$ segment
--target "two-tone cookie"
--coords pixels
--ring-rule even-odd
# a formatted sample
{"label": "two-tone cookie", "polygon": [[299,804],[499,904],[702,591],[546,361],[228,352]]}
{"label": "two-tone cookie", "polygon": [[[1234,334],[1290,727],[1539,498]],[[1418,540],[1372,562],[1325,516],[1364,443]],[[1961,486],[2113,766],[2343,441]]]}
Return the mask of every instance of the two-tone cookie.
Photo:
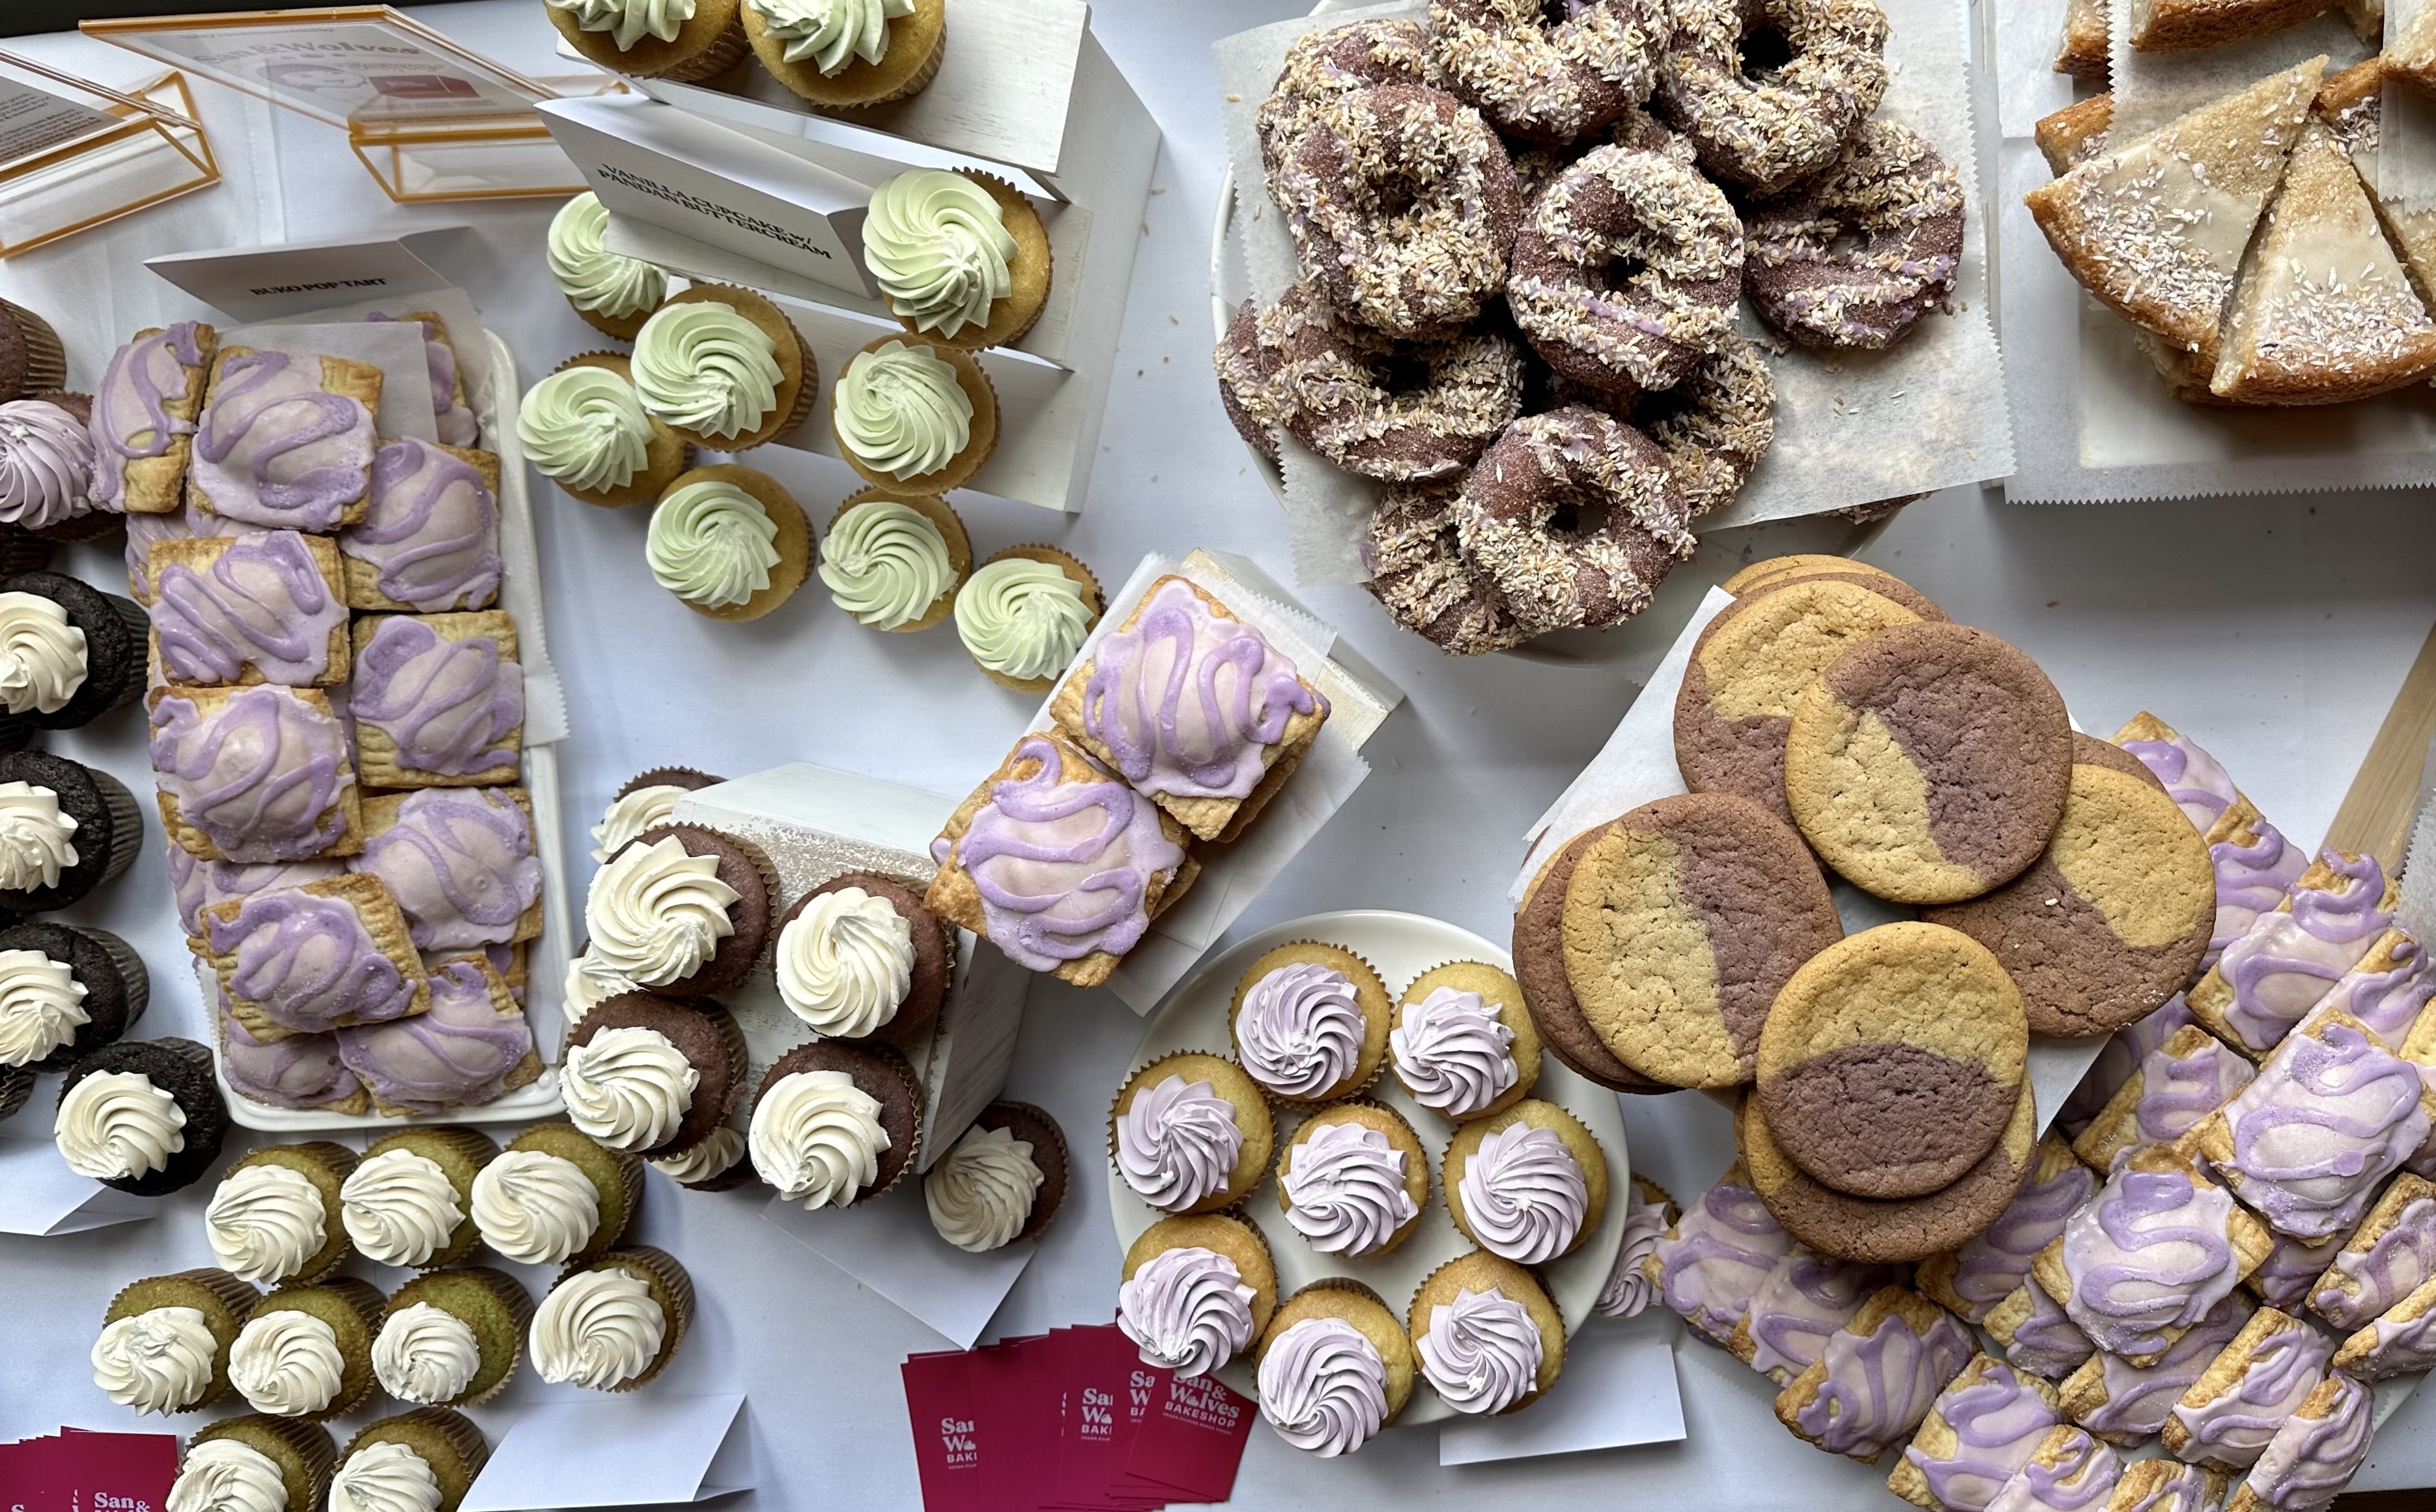
{"label": "two-tone cookie", "polygon": [[1612,1090],[1639,1093],[1661,1093],[1674,1089],[1669,1085],[1641,1074],[1619,1059],[1586,1018],[1566,969],[1563,947],[1563,919],[1567,894],[1581,858],[1607,834],[1611,826],[1599,826],[1577,836],[1553,855],[1530,883],[1514,921],[1512,946],[1515,976],[1543,1047],[1575,1072]]}
{"label": "two-tone cookie", "polygon": [[2031,866],[2044,851],[2062,816],[2071,777],[2071,732],[2062,697],[2029,657],[1992,634],[1950,623],[1918,622],[1880,632],[1843,652],[1803,690],[1795,704],[1785,744],[1785,792],[1792,818],[1823,860],[1855,885],[1889,900],[1925,905],[1958,902],[1995,890]]}

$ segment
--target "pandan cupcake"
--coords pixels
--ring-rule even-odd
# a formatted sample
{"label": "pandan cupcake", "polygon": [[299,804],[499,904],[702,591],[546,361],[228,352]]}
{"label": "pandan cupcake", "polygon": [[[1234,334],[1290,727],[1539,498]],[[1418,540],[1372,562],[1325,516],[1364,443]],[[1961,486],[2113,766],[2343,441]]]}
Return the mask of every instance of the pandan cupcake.
{"label": "pandan cupcake", "polygon": [[739,0],[546,0],[548,16],[561,33],[584,57],[601,67],[633,77],[685,81],[705,80],[733,68],[748,49],[740,20]]}
{"label": "pandan cupcake", "polygon": [[946,0],[743,0],[743,25],[753,51],[766,69],[789,89],[815,105],[831,108],[868,107],[908,98],[925,88],[935,75],[944,52]]}
{"label": "pandan cupcake", "polygon": [[256,1305],[230,1349],[229,1381],[252,1408],[269,1416],[321,1420],[349,1414],[371,1395],[375,1382],[371,1355],[384,1304],[379,1293],[366,1281],[343,1275],[309,1286],[289,1286],[271,1293]]}
{"label": "pandan cupcake", "polygon": [[62,390],[66,381],[66,357],[60,338],[45,319],[24,307],[0,299],[0,402],[18,400],[33,394]]}
{"label": "pandan cupcake", "polygon": [[119,1292],[110,1305],[91,1354],[95,1383],[115,1403],[142,1414],[171,1414],[200,1409],[219,1398],[227,1390],[230,1349],[261,1294],[223,1269],[200,1268],[136,1281]]}
{"label": "pandan cupcake", "polygon": [[874,191],[861,234],[865,263],[900,324],[931,339],[967,350],[1012,343],[1028,332],[1045,307],[1052,280],[1052,256],[1045,227],[1028,199],[1005,181],[980,172],[917,168],[893,178]]}
{"label": "pandan cupcake", "polygon": [[549,270],[571,308],[588,324],[616,339],[632,341],[644,322],[667,296],[668,274],[655,265],[609,251],[604,243],[608,214],[597,196],[588,190],[568,200],[553,217],[546,241],[546,258]]}
{"label": "pandan cupcake", "polygon": [[0,524],[55,540],[83,540],[114,527],[121,516],[96,510],[90,491],[97,461],[91,431],[91,398],[86,395],[53,391],[0,403]]}
{"label": "pandan cupcake", "polygon": [[1520,1264],[1537,1265],[1572,1251],[1600,1224],[1608,1199],[1609,1175],[1606,1155],[1587,1128],[1565,1108],[1544,1100],[1524,1099],[1501,1113],[1468,1121],[1457,1129],[1443,1157],[1441,1178],[1449,1212],[1459,1230],[1478,1247]]}
{"label": "pandan cupcake", "polygon": [[1174,1372],[1180,1380],[1200,1377],[1222,1367],[1264,1333],[1278,1309],[1277,1272],[1265,1241],[1250,1223],[1232,1213],[1160,1219],[1137,1238],[1124,1256],[1118,1302],[1117,1325],[1139,1347],[1143,1362]]}
{"label": "pandan cupcake", "polygon": [[971,658],[993,682],[1016,691],[1036,695],[1048,693],[1105,611],[1105,594],[1095,576],[1076,559],[1050,547],[1033,545],[1005,547],[982,565],[957,592],[953,611],[960,638]]}
{"label": "pandan cupcake", "polygon": [[1482,963],[1459,962],[1436,967],[1415,980],[1401,996],[1389,1039],[1390,1062],[1401,1084],[1423,1107],[1457,1122],[1504,1111],[1529,1094],[1540,1071],[1540,1044],[1518,983],[1506,973]]}
{"label": "pandan cupcake", "polygon": [[0,930],[0,1066],[57,1071],[121,1036],[141,1017],[148,1001],[148,977],[140,958],[124,941],[107,931],[35,920]]}
{"label": "pandan cupcake", "polygon": [[1061,1129],[1045,1111],[1026,1104],[1000,1101],[986,1107],[972,1126],[925,1174],[925,1201],[935,1229],[948,1243],[972,1253],[987,1253],[1016,1242],[1035,1238],[1046,1228],[1063,1201],[1069,1179],[1068,1155]]}
{"label": "pandan cupcake", "polygon": [[564,1273],[535,1313],[529,1333],[535,1370],[543,1381],[614,1392],[633,1391],[654,1378],[674,1354],[693,1315],[694,1295],[689,1277],[673,1258],[655,1248],[637,1246],[616,1251]]}
{"label": "pandan cupcake", "polygon": [[399,1400],[425,1405],[458,1407],[478,1404],[496,1395],[513,1376],[522,1356],[524,1333],[533,1315],[533,1303],[522,1285],[504,1272],[485,1267],[462,1267],[428,1272],[405,1283],[388,1300],[373,1347],[374,1370],[384,1390]]}
{"label": "pandan cupcake", "polygon": [[64,909],[128,869],[143,841],[143,813],[129,790],[110,773],[68,758],[35,750],[0,754],[0,911],[22,914]]}
{"label": "pandan cupcake", "polygon": [[935,1025],[953,973],[955,945],[948,928],[912,888],[876,874],[855,871],[830,879],[800,897],[781,921],[773,953],[777,994],[792,1013],[824,1039],[879,1039],[904,1045]]}
{"label": "pandan cupcake", "polygon": [[1268,1107],[1259,1086],[1238,1066],[1222,1056],[1189,1051],[1163,1056],[1133,1073],[1110,1111],[1110,1136],[1115,1163],[1128,1189],[1144,1203],[1174,1214],[1209,1213],[1243,1199],[1266,1173],[1273,1155],[1274,1130]]}
{"label": "pandan cupcake", "polygon": [[374,1421],[346,1445],[328,1491],[328,1512],[456,1512],[488,1457],[488,1446],[477,1425],[461,1414],[444,1408],[424,1408]]}
{"label": "pandan cupcake", "polygon": [[0,696],[9,713],[46,730],[81,727],[105,713],[132,702],[146,687],[150,616],[131,600],[101,592],[77,579],[51,571],[33,571],[0,581]]}
{"label": "pandan cupcake", "polygon": [[312,1282],[329,1274],[348,1256],[352,1243],[342,1218],[342,1190],[359,1161],[355,1152],[329,1140],[258,1147],[242,1156],[225,1171],[204,1214],[205,1231],[217,1260],[241,1278],[265,1286]]}
{"label": "pandan cupcake", "polygon": [[884,631],[912,632],[931,628],[948,617],[973,563],[969,540],[961,520],[944,500],[931,495],[903,495],[874,488],[848,496],[828,524],[818,570],[837,604],[862,624]]}
{"label": "pandan cupcake", "polygon": [[1377,1079],[1385,1065],[1392,1011],[1390,999],[1375,970],[1360,955],[1333,945],[1300,940],[1265,952],[1239,979],[1228,1017],[1239,1064],[1267,1093],[1291,1105],[1309,1106],[1357,1094]]}
{"label": "pandan cupcake", "polygon": [[618,788],[600,823],[590,830],[594,844],[590,859],[598,866],[644,831],[671,824],[676,805],[687,793],[727,781],[689,768],[667,767],[644,772]]}
{"label": "pandan cupcake", "polygon": [[764,950],[772,930],[777,878],[766,854],[749,842],[695,826],[673,824],[645,831],[596,872],[585,896],[586,952],[605,974],[671,997],[708,997],[737,986]]}
{"label": "pandan cupcake", "polygon": [[403,1129],[373,1142],[341,1189],[342,1223],[361,1254],[374,1262],[416,1269],[433,1269],[463,1259],[478,1239],[471,1214],[471,1192],[478,1172],[497,1155],[497,1146],[487,1135],[463,1125]]}
{"label": "pandan cupcake", "polygon": [[69,1169],[113,1189],[138,1196],[160,1196],[193,1184],[217,1158],[229,1125],[228,1113],[214,1078],[209,1049],[186,1039],[159,1039],[110,1044],[78,1060],[65,1077],[55,1114],[54,1141]]}
{"label": "pandan cupcake", "polygon": [[744,1043],[734,1019],[714,1002],[678,1000],[640,991],[610,997],[589,1012],[570,1037],[561,1065],[561,1086],[573,1128],[615,1151],[651,1156],[680,1154],[705,1138],[730,1116],[746,1085],[748,1068]]}
{"label": "pandan cupcake", "polygon": [[527,459],[578,501],[609,509],[650,503],[691,463],[690,443],[646,409],[634,385],[629,358],[616,353],[589,353],[571,358],[527,391],[518,409],[517,437]]}
{"label": "pandan cupcake", "polygon": [[722,1124],[697,1144],[676,1155],[650,1159],[647,1164],[679,1185],[698,1191],[723,1191],[737,1189],[755,1179],[746,1135],[730,1124]]}
{"label": "pandan cupcake", "polygon": [[1262,1416],[1292,1446],[1328,1458],[1353,1452],[1399,1416],[1411,1396],[1418,1365],[1414,1348],[1403,1325],[1373,1291],[1350,1279],[1330,1278],[1306,1286],[1279,1307],[1261,1340],[1257,1382]]}
{"label": "pandan cupcake", "polygon": [[642,1161],[636,1156],[601,1145],[568,1123],[537,1124],[517,1137],[478,1174],[472,1192],[474,1217],[484,1243],[505,1259],[522,1263],[553,1264],[587,1260],[615,1246],[631,1224],[642,1192]]}
{"label": "pandan cupcake", "polygon": [[809,573],[813,546],[809,521],[790,494],[772,477],[748,467],[722,464],[693,469],[675,478],[660,495],[650,519],[644,554],[653,579],[689,608],[714,620],[743,621],[764,617],[793,595]]}
{"label": "pandan cupcake", "polygon": [[1428,1156],[1408,1122],[1384,1104],[1357,1100],[1325,1107],[1304,1121],[1286,1140],[1278,1165],[1279,1203],[1290,1225],[1318,1252],[1363,1260],[1393,1251],[1417,1230],[1429,1190]]}
{"label": "pandan cupcake", "polygon": [[891,1046],[822,1041],[795,1048],[774,1063],[760,1084],[752,1110],[747,1144],[755,1171],[785,1199],[813,1210],[852,1205],[890,1190],[914,1164],[920,1150],[924,1100],[922,1089],[901,1054]]}
{"label": "pandan cupcake", "polygon": [[971,356],[954,347],[886,337],[868,344],[848,362],[833,390],[831,422],[842,457],[866,480],[878,487],[912,494],[943,494],[968,481],[993,452],[998,435],[998,405],[994,388]]}
{"label": "pandan cupcake", "polygon": [[1516,1263],[1475,1250],[1440,1265],[1418,1287],[1408,1310],[1407,1326],[1423,1376],[1451,1409],[1469,1415],[1493,1415],[1525,1406],[1555,1382],[1564,1364],[1565,1332],[1562,1315],[1531,1273]]}
{"label": "pandan cupcake", "polygon": [[784,313],[763,295],[732,286],[699,283],[664,303],[638,330],[631,368],[643,407],[695,444],[736,453],[793,430],[809,413],[818,387],[817,368],[809,349]]}
{"label": "pandan cupcake", "polygon": [[190,1442],[165,1504],[179,1512],[313,1512],[322,1507],[336,1466],[336,1449],[328,1431],[319,1423],[256,1414],[218,1420],[199,1432]]}

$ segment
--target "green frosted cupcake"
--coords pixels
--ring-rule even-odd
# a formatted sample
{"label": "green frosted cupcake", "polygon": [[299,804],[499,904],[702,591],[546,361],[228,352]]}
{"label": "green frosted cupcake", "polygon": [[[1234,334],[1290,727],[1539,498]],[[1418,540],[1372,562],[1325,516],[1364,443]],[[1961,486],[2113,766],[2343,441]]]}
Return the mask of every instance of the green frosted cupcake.
{"label": "green frosted cupcake", "polygon": [[241,1507],[255,1512],[317,1512],[329,1486],[338,1456],[329,1433],[317,1423],[253,1415],[221,1419],[199,1432],[189,1444],[167,1504],[183,1509]]}
{"label": "green frosted cupcake", "polygon": [[142,1414],[168,1414],[194,1410],[209,1404],[228,1390],[230,1349],[261,1294],[224,1269],[200,1268],[136,1281],[114,1296],[91,1353],[95,1383],[114,1402]]}
{"label": "green frosted cupcake", "polygon": [[274,1416],[320,1420],[350,1414],[369,1397],[375,1383],[371,1353],[384,1305],[378,1292],[369,1283],[352,1277],[337,1277],[318,1284],[280,1289],[258,1302],[229,1351],[229,1379],[254,1410]]}
{"label": "green frosted cupcake", "polygon": [[643,1164],[639,1156],[609,1149],[564,1121],[536,1125],[518,1137],[477,1176],[472,1194],[474,1217],[483,1241],[504,1259],[523,1263],[552,1264],[587,1260],[614,1247],[627,1230],[641,1196]]}
{"label": "green frosted cupcake", "polygon": [[472,1215],[472,1189],[477,1174],[497,1153],[496,1143],[479,1131],[460,1125],[404,1129],[373,1142],[342,1188],[342,1218],[349,1236],[365,1258],[380,1263],[421,1269],[436,1268],[461,1259],[479,1240]]}
{"label": "green frosted cupcake", "polygon": [[355,1152],[328,1140],[255,1148],[227,1168],[205,1212],[205,1231],[216,1257],[229,1270],[245,1280],[267,1286],[317,1280],[337,1267],[353,1247],[341,1217],[342,1186],[358,1163]]}
{"label": "green frosted cupcake", "polygon": [[461,1414],[444,1408],[425,1408],[374,1421],[357,1434],[343,1451],[329,1491],[329,1512],[383,1512],[409,1505],[421,1512],[455,1512],[488,1457],[488,1447],[478,1428]]}
{"label": "green frosted cupcake", "polygon": [[459,1407],[478,1404],[496,1395],[513,1376],[520,1361],[525,1331],[533,1314],[533,1304],[522,1285],[507,1274],[485,1266],[430,1272],[405,1284],[390,1297],[372,1353],[375,1373],[385,1390],[399,1400],[425,1405]]}

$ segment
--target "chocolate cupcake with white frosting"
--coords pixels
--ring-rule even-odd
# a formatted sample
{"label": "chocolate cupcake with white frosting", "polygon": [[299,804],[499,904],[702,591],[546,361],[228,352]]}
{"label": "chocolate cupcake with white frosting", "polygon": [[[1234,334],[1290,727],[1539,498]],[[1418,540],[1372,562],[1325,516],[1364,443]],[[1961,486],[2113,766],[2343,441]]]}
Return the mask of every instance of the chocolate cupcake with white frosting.
{"label": "chocolate cupcake with white frosting", "polygon": [[707,1000],[683,1001],[635,991],[611,997],[591,1010],[570,1037],[561,1066],[561,1087],[569,1120],[576,1129],[611,1150],[654,1158],[681,1154],[705,1139],[726,1121],[744,1090],[748,1069],[744,1042],[732,1017]]}
{"label": "chocolate cupcake with white frosting", "polygon": [[110,932],[35,920],[0,930],[0,1068],[26,1068],[40,1071],[60,1070],[102,1046],[117,1040],[140,1018],[149,999],[148,976],[138,954]]}
{"label": "chocolate cupcake with white frosting", "polygon": [[228,1111],[214,1079],[210,1050],[193,1041],[173,1038],[109,1044],[76,1062],[62,1085],[54,1121],[54,1141],[70,1171],[120,1191],[140,1196],[161,1196],[195,1183],[218,1156],[229,1126]]}
{"label": "chocolate cupcake with white frosting", "polygon": [[889,1046],[817,1042],[792,1050],[769,1068],[755,1100],[747,1143],[755,1170],[786,1200],[813,1210],[849,1206],[889,1190],[914,1165],[920,1147],[924,1095],[901,1054]]}
{"label": "chocolate cupcake with white frosting", "polygon": [[0,911],[23,914],[68,907],[127,869],[143,841],[142,812],[129,789],[106,773],[68,758],[38,751],[18,751],[0,756]]}
{"label": "chocolate cupcake with white frosting", "polygon": [[669,825],[645,831],[612,856],[594,876],[585,901],[586,954],[606,976],[619,978],[644,989],[678,998],[709,997],[740,983],[770,938],[775,875],[764,853],[747,842],[695,826]]}
{"label": "chocolate cupcake with white frosting", "polygon": [[660,767],[640,773],[618,789],[601,820],[590,832],[594,843],[590,858],[596,865],[606,862],[617,852],[646,831],[672,824],[675,807],[687,793],[722,783],[727,779],[682,767]]}
{"label": "chocolate cupcake with white frosting", "polygon": [[1068,1156],[1062,1131],[1045,1111],[1023,1103],[994,1102],[924,1175],[925,1198],[935,1230],[948,1243],[970,1253],[984,1253],[1039,1235],[1061,1206],[1069,1181]]}
{"label": "chocolate cupcake with white frosting", "polygon": [[146,682],[149,617],[141,605],[54,571],[21,572],[0,583],[0,699],[10,714],[44,729],[77,728],[135,699]]}
{"label": "chocolate cupcake with white frosting", "polygon": [[949,983],[954,946],[946,927],[913,890],[890,878],[860,871],[840,876],[804,895],[782,919],[773,957],[777,991],[790,1011],[825,1039],[882,1039],[900,1045],[919,1036],[935,1023]]}

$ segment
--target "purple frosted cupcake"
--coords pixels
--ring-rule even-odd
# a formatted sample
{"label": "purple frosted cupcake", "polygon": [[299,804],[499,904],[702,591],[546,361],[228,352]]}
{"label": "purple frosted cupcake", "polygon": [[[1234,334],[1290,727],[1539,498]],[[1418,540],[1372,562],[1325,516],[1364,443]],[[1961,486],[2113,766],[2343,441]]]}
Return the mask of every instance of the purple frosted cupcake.
{"label": "purple frosted cupcake", "polygon": [[538,1078],[542,1068],[530,1027],[496,970],[479,956],[455,957],[431,968],[429,1012],[373,1028],[340,1030],[338,1036],[339,1057],[369,1091],[377,1111],[392,1115],[429,1113],[486,1104]]}
{"label": "purple frosted cupcake", "polygon": [[527,799],[520,789],[427,789],[407,794],[374,797],[364,802],[365,849],[349,866],[383,880],[404,910],[414,947],[423,951],[453,951],[512,944],[539,934],[542,877]]}
{"label": "purple frosted cupcake", "polygon": [[350,604],[363,610],[436,613],[487,609],[496,601],[500,583],[496,457],[488,453],[459,451],[412,438],[387,442],[374,456],[371,503],[365,517],[338,537]]}
{"label": "purple frosted cupcake", "polygon": [[225,994],[218,991],[219,1070],[230,1089],[248,1101],[271,1106],[297,1109],[320,1108],[349,1116],[362,1115],[370,1101],[357,1077],[341,1061],[337,1035],[330,1034],[293,1035],[269,1043],[254,1040],[230,1014]]}
{"label": "purple frosted cupcake", "polygon": [[114,517],[96,512],[90,492],[96,456],[90,429],[91,399],[86,395],[51,392],[0,404],[0,523],[58,540],[83,539],[113,527]]}

